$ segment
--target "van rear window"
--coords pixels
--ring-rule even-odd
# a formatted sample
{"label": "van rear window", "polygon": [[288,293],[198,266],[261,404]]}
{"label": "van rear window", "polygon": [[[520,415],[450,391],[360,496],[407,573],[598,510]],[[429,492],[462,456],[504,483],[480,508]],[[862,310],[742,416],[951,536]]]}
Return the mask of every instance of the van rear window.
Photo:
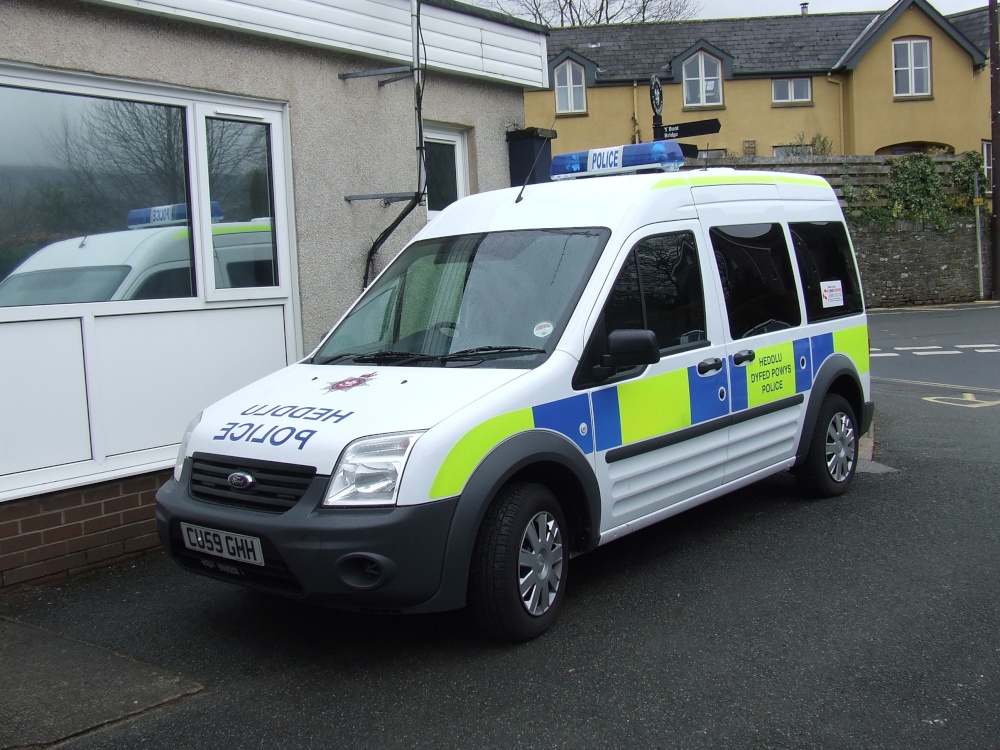
{"label": "van rear window", "polygon": [[37,271],[12,275],[0,284],[0,306],[62,304],[105,301],[110,300],[131,269],[127,266],[91,266]]}
{"label": "van rear window", "polygon": [[863,300],[859,280],[845,227],[837,222],[789,223],[793,246],[802,282],[807,318],[811,322],[857,314],[863,310]]}

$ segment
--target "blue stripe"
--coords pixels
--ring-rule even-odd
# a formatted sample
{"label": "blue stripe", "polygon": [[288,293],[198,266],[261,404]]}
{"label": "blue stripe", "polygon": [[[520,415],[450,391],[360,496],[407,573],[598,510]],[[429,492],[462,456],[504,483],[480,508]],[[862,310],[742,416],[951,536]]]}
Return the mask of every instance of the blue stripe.
{"label": "blue stripe", "polygon": [[[576,396],[532,407],[535,428],[548,429],[561,433],[577,444],[586,455],[594,451],[593,430],[591,424],[589,402],[585,393]],[[581,434],[581,425],[585,427],[585,434]]]}
{"label": "blue stripe", "polygon": [[732,411],[736,412],[748,409],[747,368],[744,366],[735,366],[731,357],[727,359],[730,375],[730,383]]}
{"label": "blue stripe", "polygon": [[708,421],[729,414],[729,395],[726,388],[728,380],[726,373],[727,360],[723,360],[724,365],[720,370],[709,376],[699,376],[695,366],[688,367],[688,377],[690,397],[691,418],[692,424]]}
{"label": "blue stripe", "polygon": [[604,390],[593,392],[591,396],[593,405],[595,430],[596,434],[596,448],[598,452],[619,446],[622,442],[621,418],[618,400],[617,388],[613,387]]}
{"label": "blue stripe", "polygon": [[815,336],[811,338],[812,360],[814,372],[818,370],[828,357],[834,353],[833,333],[828,333]]}
{"label": "blue stripe", "polygon": [[796,386],[796,392],[799,393],[809,390],[812,384],[812,369],[810,339],[798,339],[793,342],[795,364]]}

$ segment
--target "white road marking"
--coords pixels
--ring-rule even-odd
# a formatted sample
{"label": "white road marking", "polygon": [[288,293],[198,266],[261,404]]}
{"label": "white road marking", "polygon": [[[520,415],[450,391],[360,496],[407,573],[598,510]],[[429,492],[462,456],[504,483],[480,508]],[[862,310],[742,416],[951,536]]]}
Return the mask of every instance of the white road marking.
{"label": "white road marking", "polygon": [[901,354],[894,352],[888,352],[886,353],[871,353],[869,358],[888,357],[899,357]]}
{"label": "white road marking", "polygon": [[906,346],[894,347],[895,350],[900,351],[932,350],[941,349],[941,346],[933,345],[935,346]]}
{"label": "white road marking", "polygon": [[943,350],[941,351],[917,351],[911,352],[915,355],[922,356],[945,355],[959,355],[963,352],[952,350]]}

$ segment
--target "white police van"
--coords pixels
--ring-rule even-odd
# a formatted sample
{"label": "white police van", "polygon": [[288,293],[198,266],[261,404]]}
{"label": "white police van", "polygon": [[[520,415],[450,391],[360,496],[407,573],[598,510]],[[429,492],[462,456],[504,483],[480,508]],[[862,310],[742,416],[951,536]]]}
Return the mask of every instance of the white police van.
{"label": "white police van", "polygon": [[[127,230],[89,235],[55,242],[33,253],[0,282],[0,306],[55,304],[190,297],[194,295],[194,282],[191,263],[191,241],[188,228],[187,203],[130,210],[127,220]],[[223,223],[222,208],[213,200],[212,206],[215,277],[218,287],[231,288],[274,284],[274,242],[270,218]]]}
{"label": "white police van", "polygon": [[[550,627],[563,598],[572,557],[771,474],[792,469],[807,495],[832,496],[848,490],[858,461],[858,440],[872,420],[867,324],[856,262],[837,198],[824,179],[806,175],[724,170],[613,174],[677,168],[683,159],[675,144],[660,142],[555,157],[551,183],[479,194],[457,201],[420,232],[372,284],[309,357],[212,405],[194,420],[183,439],[174,476],[157,494],[160,537],[178,563],[188,570],[263,590],[361,611],[426,612],[471,606],[485,632],[514,641],[531,639]],[[567,180],[590,175],[600,161],[609,177]]]}

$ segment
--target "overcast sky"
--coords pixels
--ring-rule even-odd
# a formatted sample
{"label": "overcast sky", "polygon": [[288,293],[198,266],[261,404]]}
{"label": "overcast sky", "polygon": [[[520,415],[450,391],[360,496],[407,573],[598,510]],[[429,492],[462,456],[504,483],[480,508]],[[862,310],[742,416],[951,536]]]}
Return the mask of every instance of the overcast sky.
{"label": "overcast sky", "polygon": [[[800,13],[800,0],[700,0],[702,9],[696,18],[730,18],[775,15],[796,15]],[[830,13],[856,11],[882,11],[891,6],[895,0],[809,0],[809,13]],[[969,9],[987,7],[987,0],[930,0],[930,4],[945,16]]]}

